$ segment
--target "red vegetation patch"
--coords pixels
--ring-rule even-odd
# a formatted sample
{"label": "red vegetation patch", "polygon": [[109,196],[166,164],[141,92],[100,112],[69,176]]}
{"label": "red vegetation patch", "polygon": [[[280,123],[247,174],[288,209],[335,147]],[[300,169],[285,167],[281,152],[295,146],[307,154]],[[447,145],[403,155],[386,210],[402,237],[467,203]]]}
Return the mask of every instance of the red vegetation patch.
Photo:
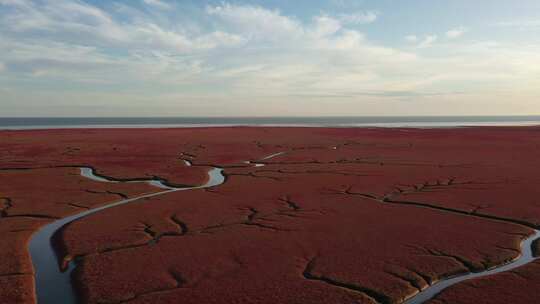
{"label": "red vegetation patch", "polygon": [[4,275],[0,276],[0,298],[2,301],[2,303],[19,303],[23,304],[28,303],[34,303],[34,282],[32,275],[24,274],[16,274],[14,275]]}
{"label": "red vegetation patch", "polygon": [[33,269],[27,249],[27,245],[31,235],[41,227],[59,218],[63,217],[107,203],[119,200],[121,196],[129,196],[147,192],[155,192],[156,188],[140,184],[114,184],[94,182],[80,176],[79,169],[73,168],[53,168],[49,169],[23,170],[0,170],[0,232],[2,236],[0,241],[0,298],[2,303],[33,303],[34,294]]}
{"label": "red vegetation patch", "polygon": [[520,303],[540,303],[540,294],[537,292],[540,288],[540,261],[536,261],[529,264],[509,272],[501,273],[497,275],[469,281],[453,286],[444,291],[434,299],[428,302],[430,304],[444,304],[448,303],[459,304],[466,304],[470,303],[481,304],[497,304]]}
{"label": "red vegetation patch", "polygon": [[[540,145],[539,128],[477,128],[421,130],[403,129],[211,128],[206,129],[5,131],[0,133],[1,168],[28,168],[82,165],[93,166],[98,172],[120,179],[159,177],[173,184],[201,185],[207,180],[207,172],[211,166],[222,166],[227,179],[226,184],[210,189],[175,192],[100,212],[73,223],[63,230],[61,240],[67,254],[83,257],[76,271],[76,284],[81,296],[89,303],[109,302],[152,303],[224,303],[241,302],[264,303],[398,303],[434,281],[451,275],[493,267],[516,257],[519,244],[540,222],[538,175]],[[35,203],[21,204],[9,212],[20,214],[32,212],[57,217],[77,211],[61,204],[29,199],[43,189],[62,202],[87,201],[94,206],[105,201],[94,200],[82,191],[68,188],[59,189],[48,183],[39,187],[33,185],[19,199]],[[488,295],[496,289],[505,290],[512,274],[500,274],[484,286]],[[481,284],[474,280],[452,288],[442,295],[450,303],[457,303],[468,284]],[[72,169],[50,169],[65,177],[58,185],[69,185],[68,179],[81,180]],[[134,191],[145,192],[143,184],[124,184]],[[257,160],[267,165],[259,168],[244,162]],[[5,191],[22,188],[11,182]],[[286,152],[269,160],[263,157],[279,152]],[[40,174],[41,169],[15,172]],[[523,284],[534,284],[534,276]],[[0,188],[0,197],[9,197]]]}

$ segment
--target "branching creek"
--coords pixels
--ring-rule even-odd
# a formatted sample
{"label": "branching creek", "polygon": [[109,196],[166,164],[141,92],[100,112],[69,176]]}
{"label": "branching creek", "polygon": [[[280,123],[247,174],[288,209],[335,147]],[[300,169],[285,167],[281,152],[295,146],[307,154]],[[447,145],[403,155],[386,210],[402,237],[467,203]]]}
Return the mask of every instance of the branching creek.
{"label": "branching creek", "polygon": [[[61,262],[53,245],[53,239],[69,224],[91,215],[107,209],[174,192],[195,190],[215,187],[227,182],[222,167],[211,167],[208,173],[208,181],[204,185],[192,187],[174,187],[159,179],[139,180],[126,180],[120,181],[97,174],[93,168],[87,167],[80,167],[80,172],[82,176],[98,182],[119,183],[147,183],[164,190],[162,191],[121,200],[60,219],[46,225],[33,235],[29,244],[30,255],[33,263],[37,304],[53,304],[57,303],[72,304],[78,303],[78,299],[71,281],[73,271],[77,266],[77,261],[72,257],[60,257]],[[464,281],[509,271],[532,262],[536,259],[533,254],[532,243],[540,238],[540,231],[535,229],[533,234],[521,242],[521,254],[515,259],[505,264],[478,272],[470,272],[439,280],[418,293],[411,296],[401,304],[420,304],[428,301],[447,288]],[[288,152],[280,152],[268,156],[256,161],[249,161],[243,162],[254,167],[264,167],[268,160],[282,155]],[[184,160],[186,166],[193,165],[190,161]],[[463,211],[455,210],[455,213],[463,215]],[[444,212],[453,212],[452,209],[445,209]]]}

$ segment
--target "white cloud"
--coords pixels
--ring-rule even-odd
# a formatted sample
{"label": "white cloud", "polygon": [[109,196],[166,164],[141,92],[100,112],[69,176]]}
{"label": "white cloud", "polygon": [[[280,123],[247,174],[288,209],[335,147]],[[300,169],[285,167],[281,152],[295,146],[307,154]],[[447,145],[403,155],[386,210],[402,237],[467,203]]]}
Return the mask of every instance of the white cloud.
{"label": "white cloud", "polygon": [[0,62],[0,72],[3,72],[6,68],[4,63]]}
{"label": "white cloud", "polygon": [[428,35],[418,44],[418,48],[428,48],[432,46],[438,39],[438,36],[436,35]]}
{"label": "white cloud", "polygon": [[224,22],[229,26],[238,31],[241,31],[252,39],[278,40],[285,39],[290,39],[303,34],[303,28],[299,21],[282,15],[278,10],[270,10],[257,6],[243,5],[235,5],[224,3],[222,5],[214,6],[207,6],[206,10],[207,14],[214,16]]}
{"label": "white cloud", "polygon": [[464,35],[468,30],[464,27],[457,27],[459,28],[452,29],[446,32],[446,37],[450,39],[455,39],[460,37]]}
{"label": "white cloud", "polygon": [[5,15],[4,22],[0,21],[0,23],[16,32],[39,32],[41,37],[48,37],[53,40],[59,39],[66,43],[84,44],[90,40],[94,45],[102,47],[113,47],[135,49],[149,49],[155,47],[173,52],[192,52],[197,50],[215,48],[221,45],[229,46],[243,42],[241,37],[221,31],[199,34],[190,34],[183,31],[165,28],[147,16],[145,20],[140,17],[134,22],[120,22],[106,12],[94,6],[81,2],[75,2],[67,0],[46,0],[40,3],[22,0],[1,0],[9,5],[18,9]]}
{"label": "white cloud", "polygon": [[510,27],[517,28],[525,30],[526,29],[536,29],[540,28],[540,20],[534,19],[530,20],[526,20],[522,19],[518,20],[499,22],[494,25],[501,27]]}
{"label": "white cloud", "polygon": [[167,10],[172,8],[172,6],[168,3],[162,0],[142,0],[145,4],[156,8],[161,9]]}
{"label": "white cloud", "polygon": [[408,35],[404,37],[405,40],[410,43],[414,43],[418,41],[418,37],[415,35]]}
{"label": "white cloud", "polygon": [[367,24],[372,23],[376,21],[378,17],[378,13],[373,11],[369,11],[365,12],[358,12],[350,14],[343,14],[339,15],[339,19],[344,23],[353,24]]}
{"label": "white cloud", "polygon": [[23,7],[28,6],[30,2],[26,0],[0,0],[0,5],[11,6],[19,7]]}
{"label": "white cloud", "polygon": [[339,9],[346,10],[353,10],[361,8],[365,6],[365,5],[364,1],[352,0],[329,0],[328,2],[333,6]]}
{"label": "white cloud", "polygon": [[53,34],[64,34],[69,33],[74,37],[81,39],[98,38],[109,41],[117,41],[127,39],[128,32],[110,16],[105,12],[96,7],[87,4],[83,2],[77,2],[66,0],[46,0],[42,2],[36,2],[21,0],[7,0],[8,6],[16,9],[5,12],[1,22],[3,26],[18,32],[25,32],[32,31]]}
{"label": "white cloud", "polygon": [[342,35],[335,37],[328,42],[330,42],[329,46],[336,49],[341,50],[350,50],[355,49],[359,51],[366,50],[371,46],[365,41],[364,35],[356,31],[352,30],[345,30]]}
{"label": "white cloud", "polygon": [[230,47],[239,46],[245,43],[246,39],[242,36],[224,32],[220,31],[215,31],[208,34],[203,35],[194,40],[196,44],[197,44],[199,48],[204,49],[214,49],[220,47]]}
{"label": "white cloud", "polygon": [[341,22],[338,20],[328,16],[324,15],[322,16],[318,16],[314,18],[314,27],[313,32],[316,37],[322,37],[332,35],[339,31],[342,27]]}
{"label": "white cloud", "polygon": [[[5,5],[13,9],[0,10],[0,53],[4,68],[2,75],[25,80],[26,85],[34,81],[60,83],[82,83],[94,92],[114,86],[130,94],[111,93],[104,100],[118,99],[128,104],[134,95],[142,104],[155,101],[170,108],[203,106],[205,110],[218,112],[225,107],[231,113],[252,106],[255,114],[263,102],[282,110],[295,109],[299,114],[304,109],[312,110],[311,101],[326,105],[336,114],[343,108],[332,104],[349,102],[349,109],[355,107],[363,114],[371,114],[372,105],[366,107],[366,101],[388,102],[400,98],[440,100],[457,92],[477,92],[494,88],[512,90],[540,87],[540,46],[528,45],[518,46],[492,42],[468,42],[457,39],[445,39],[439,42],[437,35],[417,36],[412,34],[404,38],[412,44],[397,48],[374,42],[354,25],[353,18],[348,20],[339,14],[321,14],[305,21],[278,11],[254,5],[237,5],[226,3],[207,7],[199,11],[200,15],[191,19],[175,6],[171,7],[179,18],[169,22],[167,12],[146,10],[136,6],[118,7],[117,11],[106,11],[87,3],[62,0],[0,0]],[[21,90],[13,101],[27,93]],[[39,100],[40,94],[35,93],[33,98]],[[420,49],[430,47],[429,52]],[[386,109],[394,111],[390,104]]]}

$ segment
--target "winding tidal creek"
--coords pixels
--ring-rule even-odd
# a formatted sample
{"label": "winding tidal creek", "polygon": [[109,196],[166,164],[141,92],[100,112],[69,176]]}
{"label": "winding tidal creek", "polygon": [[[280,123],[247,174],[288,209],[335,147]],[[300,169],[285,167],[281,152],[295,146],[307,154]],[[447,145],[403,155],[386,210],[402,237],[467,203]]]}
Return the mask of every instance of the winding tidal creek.
{"label": "winding tidal creek", "polygon": [[[76,262],[71,256],[60,262],[52,242],[56,235],[69,224],[80,219],[107,209],[135,202],[139,200],[163,195],[174,192],[194,190],[215,187],[225,183],[226,179],[222,168],[212,167],[208,172],[208,181],[204,185],[193,187],[174,187],[159,179],[117,181],[97,174],[93,168],[81,167],[80,172],[82,176],[98,182],[117,183],[148,183],[163,190],[162,191],[122,200],[76,214],[53,222],[45,226],[32,236],[29,245],[30,253],[34,269],[37,300],[38,304],[54,304],[59,303],[74,304],[78,302],[71,280],[72,273],[76,266]],[[540,231],[536,229],[534,234],[522,241],[520,256],[505,264],[481,272],[460,274],[456,276],[440,280],[403,302],[405,304],[417,304],[424,303],[433,298],[446,288],[467,280],[478,278],[508,271],[535,261],[531,244],[540,238]],[[244,163],[259,167],[265,166],[264,162],[287,152],[280,152],[268,156],[256,161],[247,161]],[[191,162],[184,160],[186,166],[192,166]]]}

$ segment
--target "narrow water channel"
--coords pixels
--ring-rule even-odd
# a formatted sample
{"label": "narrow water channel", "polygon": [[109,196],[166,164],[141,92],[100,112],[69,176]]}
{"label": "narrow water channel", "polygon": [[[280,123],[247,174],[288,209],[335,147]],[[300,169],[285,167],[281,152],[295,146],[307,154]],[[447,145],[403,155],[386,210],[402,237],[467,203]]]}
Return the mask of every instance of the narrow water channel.
{"label": "narrow water channel", "polygon": [[[58,258],[52,243],[53,237],[65,226],[75,221],[93,214],[104,210],[133,202],[141,199],[154,197],[174,192],[208,188],[217,186],[223,184],[225,180],[222,168],[212,168],[208,173],[209,177],[208,182],[202,186],[181,188],[177,188],[167,185],[162,181],[158,180],[138,181],[125,181],[128,182],[143,182],[164,189],[164,191],[153,193],[119,201],[100,207],[89,210],[58,220],[47,225],[34,234],[29,243],[29,249],[34,269],[37,300],[38,304],[55,304],[59,303],[68,304],[74,304],[78,302],[71,281],[71,276],[76,262],[70,261],[67,265],[67,269],[62,269],[59,267]],[[109,180],[104,177],[96,175],[93,169],[85,167],[80,169],[82,176],[89,178],[95,181],[104,182],[119,183],[119,181]]]}
{"label": "narrow water channel", "polygon": [[[71,275],[76,266],[74,261],[70,261],[65,269],[59,267],[58,258],[52,243],[55,234],[68,224],[85,217],[104,210],[133,202],[141,199],[154,197],[174,192],[209,188],[219,186],[226,181],[222,168],[214,167],[208,172],[208,182],[202,186],[178,188],[168,185],[163,181],[158,179],[146,180],[121,181],[113,180],[97,175],[93,168],[83,167],[79,169],[82,176],[98,182],[119,183],[147,183],[164,190],[159,192],[144,195],[115,202],[107,205],[82,212],[53,222],[45,226],[34,234],[29,244],[29,248],[34,269],[37,299],[38,304],[77,304],[77,298],[71,282]],[[509,271],[529,263],[535,260],[532,250],[532,243],[540,238],[540,231],[535,229],[535,233],[521,243],[521,255],[509,263],[481,272],[464,274],[441,280],[428,287],[407,300],[402,304],[419,304],[424,303],[433,298],[442,291],[449,287],[464,281]],[[281,152],[267,156],[257,161],[248,161],[243,162],[258,167],[266,166],[264,161],[287,153]],[[186,166],[192,166],[191,162],[185,161]]]}
{"label": "narrow water channel", "polygon": [[432,299],[444,290],[452,286],[467,280],[483,277],[509,271],[525,265],[534,261],[535,259],[532,246],[533,242],[540,238],[540,231],[536,229],[534,234],[530,236],[521,243],[521,253],[519,257],[509,263],[480,272],[474,273],[468,273],[441,280],[435,283],[404,302],[404,304],[420,304]]}

